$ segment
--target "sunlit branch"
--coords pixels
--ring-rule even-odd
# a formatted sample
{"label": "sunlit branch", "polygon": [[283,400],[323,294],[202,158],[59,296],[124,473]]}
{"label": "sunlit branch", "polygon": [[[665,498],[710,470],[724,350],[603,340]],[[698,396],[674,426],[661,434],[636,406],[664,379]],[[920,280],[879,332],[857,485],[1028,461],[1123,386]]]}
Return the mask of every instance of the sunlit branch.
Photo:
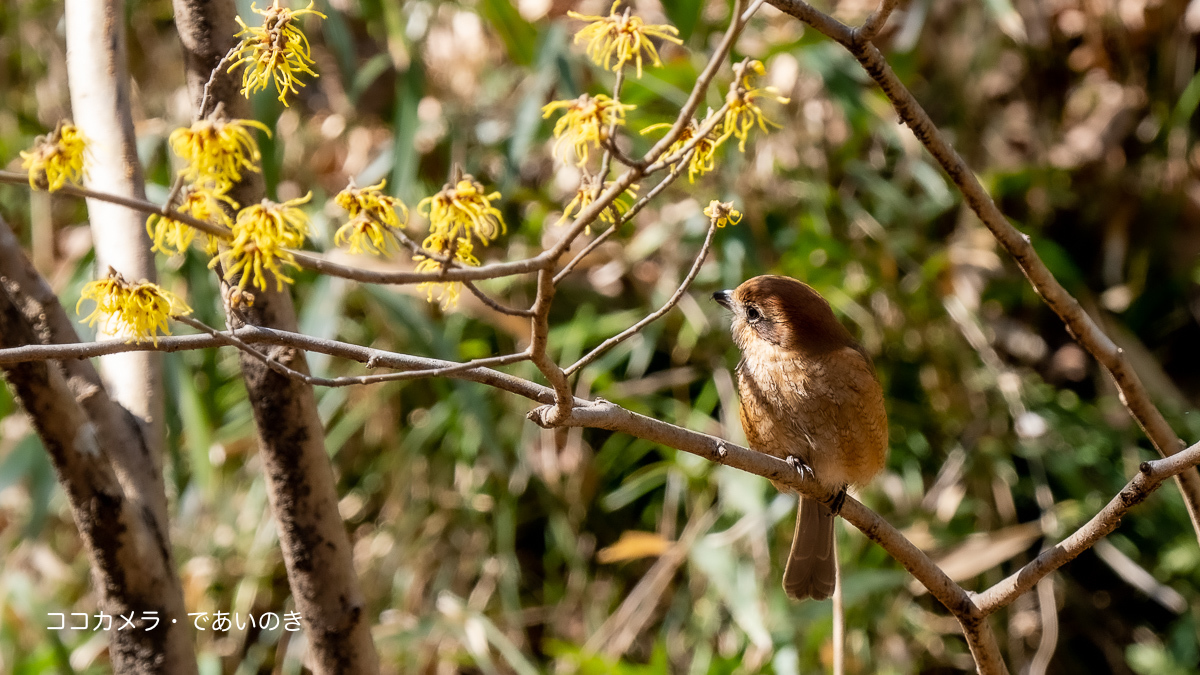
{"label": "sunlit branch", "polygon": [[230,58],[234,56],[239,50],[239,45],[235,45],[220,59],[210,75],[204,86],[201,98],[196,110],[195,120],[198,121],[206,118],[208,114],[208,105],[211,99],[211,88],[217,77],[224,73],[224,70]]}
{"label": "sunlit branch", "polygon": [[330,378],[313,376],[290,368],[272,356],[260,352],[234,334],[217,330],[197,320],[187,316],[175,315],[173,319],[205,333],[228,345],[233,346],[253,357],[279,373],[314,386],[335,387],[362,385],[435,377],[449,376],[477,368],[506,365],[529,360],[528,352],[524,352],[472,360],[467,362],[444,367],[381,374]]}
{"label": "sunlit branch", "polygon": [[976,596],[976,603],[982,612],[989,614],[1010,603],[1018,596],[1030,590],[1039,580],[1073,559],[1116,529],[1130,509],[1143,501],[1166,480],[1200,464],[1200,442],[1167,458],[1142,463],[1137,474],[1102,510],[1068,537],[1042,553],[1015,573]]}
{"label": "sunlit branch", "polygon": [[[95,199],[116,204],[149,214],[157,214],[188,225],[211,235],[223,238],[229,238],[229,231],[207,222],[169,208],[165,208],[144,200],[91,190],[83,187],[67,184],[55,192],[78,197]],[[24,174],[5,171],[0,171],[0,183],[28,184],[28,177]]]}
{"label": "sunlit branch", "polygon": [[[369,368],[392,368],[405,371],[406,379],[444,377],[478,382],[543,403],[554,402],[553,391],[546,387],[489,368],[479,363],[488,359],[462,363],[409,355],[276,329],[247,325],[232,331],[221,331],[221,337],[205,334],[159,336],[156,344],[152,342],[125,342],[118,340],[65,344],[31,344],[0,350],[0,366],[32,361],[84,359],[108,354],[139,351],[177,352],[231,346],[227,337],[231,336],[248,345],[264,344],[290,347],[364,363]],[[529,359],[523,353],[488,358],[514,363]],[[575,405],[587,405],[586,401],[576,398]]]}
{"label": "sunlit branch", "polygon": [[736,0],[730,23],[721,41],[698,78],[676,121],[664,136],[643,157],[620,176],[590,204],[580,210],[570,225],[564,237],[542,255],[555,262],[564,254],[576,237],[600,215],[621,194],[639,179],[666,167],[667,163],[658,161],[680,136],[702,101],[712,80],[727,57],[733,45],[745,24],[742,15],[743,0]]}
{"label": "sunlit branch", "polygon": [[735,0],[730,23],[721,41],[706,65],[698,77],[695,85],[671,128],[646,154],[642,161],[645,165],[655,162],[681,135],[703,100],[709,86],[750,16],[742,16],[743,0]]}
{"label": "sunlit branch", "polygon": [[549,312],[556,291],[550,270],[544,269],[538,272],[537,296],[533,307],[534,315],[531,320],[531,341],[528,352],[533,362],[552,386],[555,400],[551,419],[556,419],[570,414],[575,400],[566,376],[560,366],[548,355]]}

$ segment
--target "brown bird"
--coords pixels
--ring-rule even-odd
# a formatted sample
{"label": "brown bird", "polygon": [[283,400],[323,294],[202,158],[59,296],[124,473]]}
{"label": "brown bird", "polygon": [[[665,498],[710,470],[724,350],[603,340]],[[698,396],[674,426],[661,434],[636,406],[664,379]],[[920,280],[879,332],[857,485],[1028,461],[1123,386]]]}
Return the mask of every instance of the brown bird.
{"label": "brown bird", "polygon": [[[835,317],[828,302],[809,285],[783,276],[756,276],[733,290],[714,293],[712,298],[733,313],[732,335],[743,356],[737,368],[741,421],[751,449],[784,459],[831,490],[841,490],[832,508],[801,495],[792,545],[782,583],[789,597],[825,599],[832,594],[836,578],[833,519],[849,484],[865,484],[883,468],[888,446],[888,431],[882,391],[869,356]],[[775,485],[783,491],[792,491],[784,485]]]}

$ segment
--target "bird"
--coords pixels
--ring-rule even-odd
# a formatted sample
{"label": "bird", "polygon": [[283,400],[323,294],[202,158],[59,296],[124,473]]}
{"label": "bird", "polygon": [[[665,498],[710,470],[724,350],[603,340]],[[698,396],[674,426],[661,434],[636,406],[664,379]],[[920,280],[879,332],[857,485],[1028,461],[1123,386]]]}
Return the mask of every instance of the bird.
{"label": "bird", "polygon": [[[838,496],[828,505],[800,494],[795,530],[783,577],[783,589],[791,599],[827,599],[833,592],[837,574],[832,520],[844,501],[846,486],[866,484],[883,469],[888,449],[888,428],[883,393],[870,356],[833,314],[830,304],[811,286],[790,277],[766,275],[748,279],[735,289],[715,292],[712,298],[732,313],[732,337],[743,356],[736,370],[740,403],[740,420],[751,449],[783,459],[800,472],[810,474],[821,485]],[[774,484],[781,491],[794,492],[785,485]]]}

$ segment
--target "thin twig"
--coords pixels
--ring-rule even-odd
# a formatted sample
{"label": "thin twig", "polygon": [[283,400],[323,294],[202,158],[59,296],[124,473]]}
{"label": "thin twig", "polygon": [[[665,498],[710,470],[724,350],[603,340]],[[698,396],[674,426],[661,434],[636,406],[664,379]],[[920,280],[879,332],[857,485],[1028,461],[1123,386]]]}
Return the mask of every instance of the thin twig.
{"label": "thin twig", "polygon": [[175,200],[178,196],[185,184],[184,178],[182,174],[178,174],[175,179],[162,208],[165,210],[173,209]]}
{"label": "thin twig", "polygon": [[557,262],[580,233],[621,194],[640,178],[666,167],[666,163],[656,162],[675,142],[683,132],[706,93],[709,85],[724,61],[745,24],[739,19],[744,0],[735,0],[734,17],[721,41],[698,78],[688,98],[671,128],[646,154],[641,161],[636,163],[620,176],[592,203],[581,209],[563,237],[556,245],[541,255],[552,262]]}
{"label": "thin twig", "polygon": [[327,378],[314,376],[292,369],[271,356],[262,353],[232,333],[220,331],[188,316],[174,315],[173,319],[205,333],[252,356],[277,372],[314,386],[337,387],[380,383],[434,377],[450,376],[473,369],[512,364],[530,359],[527,352],[484,358],[442,367],[373,375]]}
{"label": "thin twig", "polygon": [[1042,553],[1015,573],[976,596],[976,603],[984,614],[989,614],[1008,604],[1018,596],[1033,588],[1038,581],[1074,558],[1116,529],[1124,515],[1134,506],[1142,502],[1166,480],[1196,466],[1200,461],[1200,442],[1167,458],[1142,463],[1139,473],[1096,515],[1067,538]]}
{"label": "thin twig", "polygon": [[210,90],[214,81],[222,71],[228,60],[239,50],[236,44],[223,56],[214,68],[204,86],[202,96],[196,112],[195,121],[203,120],[207,115],[207,107],[210,100]]}
{"label": "thin twig", "polygon": [[[595,180],[595,185],[592,189],[591,201],[598,200],[603,190],[604,184],[609,172],[616,147],[615,139],[618,121],[615,115],[608,127],[605,139],[600,143],[605,149],[602,157],[600,170]],[[577,226],[579,221],[575,222],[565,238],[565,242],[568,246],[598,218],[606,211],[600,210],[589,221],[585,221],[583,229]],[[624,79],[624,68],[617,68],[612,93],[613,105],[619,108],[620,100],[620,92]],[[609,210],[615,213],[616,209],[610,206]],[[631,9],[626,7],[627,17]],[[583,180],[587,181],[586,170]]]}
{"label": "thin twig", "polygon": [[647,164],[654,162],[679,138],[699,107],[706,93],[707,89],[746,23],[741,14],[744,1],[736,0],[732,15],[734,17],[710,60],[698,77],[695,85],[670,130],[647,153],[643,160]]}
{"label": "thin twig", "polygon": [[[290,250],[298,264],[302,267],[332,276],[368,283],[391,285],[415,284],[433,282],[484,280],[534,272],[550,264],[551,258],[544,254],[532,258],[473,267],[454,268],[437,272],[421,273],[408,271],[398,272],[387,272],[361,269],[333,262],[316,253]],[[117,204],[149,214],[157,214],[185,224],[210,235],[225,239],[232,238],[229,230],[172,209],[165,208],[150,202],[91,190],[73,185],[65,185],[55,192],[77,197],[92,198]],[[5,171],[0,171],[0,183],[23,184],[28,185],[28,177],[24,174]]]}
{"label": "thin twig", "polygon": [[642,330],[645,326],[666,314],[675,306],[687,291],[705,261],[717,228],[717,218],[712,218],[704,242],[687,275],[670,299],[660,308],[621,333],[606,340],[600,345],[566,369],[564,373],[568,376],[591,363],[609,350]]}
{"label": "thin twig", "polygon": [[[171,208],[162,207],[146,200],[127,197],[88,189],[77,185],[65,184],[55,192],[78,197],[95,199],[116,204],[149,214],[157,214],[183,223],[211,235],[226,239],[231,236],[228,230],[179,212]],[[28,177],[24,174],[0,170],[0,183],[28,184]]]}
{"label": "thin twig", "polygon": [[707,116],[703,124],[701,124],[692,138],[674,154],[659,159],[645,169],[646,173],[652,173],[658,171],[667,166],[678,164],[684,155],[694,150],[704,140],[721,121],[730,105],[727,101],[716,111]]}
{"label": "thin twig", "polygon": [[512,308],[502,304],[488,296],[480,289],[476,285],[473,281],[468,280],[463,282],[464,286],[477,298],[487,306],[496,311],[506,315],[522,317],[531,317],[535,314],[532,309],[524,309]]}

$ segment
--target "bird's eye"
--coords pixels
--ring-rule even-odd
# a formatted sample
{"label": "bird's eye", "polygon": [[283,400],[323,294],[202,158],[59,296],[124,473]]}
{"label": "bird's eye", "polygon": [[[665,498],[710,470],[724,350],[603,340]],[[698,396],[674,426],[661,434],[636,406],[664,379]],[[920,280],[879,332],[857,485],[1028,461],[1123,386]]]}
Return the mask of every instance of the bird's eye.
{"label": "bird's eye", "polygon": [[762,317],[761,313],[756,307],[752,306],[748,306],[746,309],[746,316],[748,321],[753,323],[759,321]]}

